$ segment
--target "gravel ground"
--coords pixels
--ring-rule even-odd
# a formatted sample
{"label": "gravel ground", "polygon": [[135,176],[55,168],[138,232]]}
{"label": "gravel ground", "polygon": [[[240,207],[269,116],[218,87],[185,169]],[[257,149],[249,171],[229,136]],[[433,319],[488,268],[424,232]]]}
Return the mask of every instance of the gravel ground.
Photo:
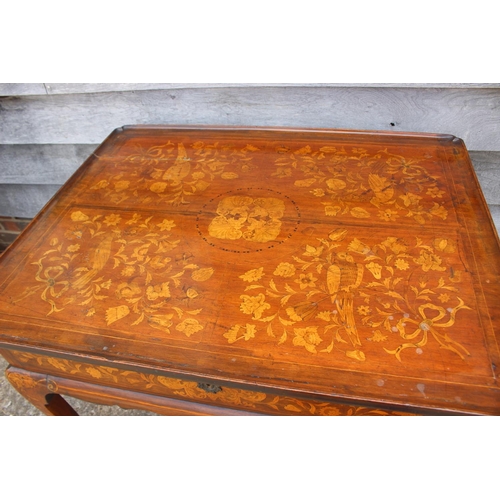
{"label": "gravel ground", "polygon": [[[0,416],[45,416],[41,412],[21,396],[11,385],[7,380],[4,374],[8,364],[0,355]],[[131,410],[127,410],[114,406],[106,406],[89,403],[65,396],[66,399],[80,415],[85,416],[158,416],[155,414],[147,411]]]}

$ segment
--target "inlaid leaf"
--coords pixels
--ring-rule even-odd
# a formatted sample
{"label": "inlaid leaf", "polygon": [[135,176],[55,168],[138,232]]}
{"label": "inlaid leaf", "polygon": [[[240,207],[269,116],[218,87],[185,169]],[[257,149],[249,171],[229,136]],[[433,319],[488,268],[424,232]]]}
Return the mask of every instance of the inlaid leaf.
{"label": "inlaid leaf", "polygon": [[295,181],[294,185],[298,187],[309,187],[316,182],[316,179],[312,178],[308,178],[310,179],[299,180]]}
{"label": "inlaid leaf", "polygon": [[269,324],[266,330],[267,330],[267,334],[272,337],[275,337],[273,330],[272,325],[270,322]]}
{"label": "inlaid leaf", "polygon": [[238,178],[239,176],[237,173],[233,172],[223,172],[221,176],[222,179],[229,180]]}
{"label": "inlaid leaf", "polygon": [[119,305],[121,306],[114,307],[107,309],[106,314],[106,320],[108,326],[113,323],[123,318],[129,314],[130,310],[128,306],[124,305]]}
{"label": "inlaid leaf", "polygon": [[193,280],[200,282],[208,280],[213,274],[215,270],[211,267],[207,268],[202,268],[197,270],[193,272],[191,276]]}
{"label": "inlaid leaf", "polygon": [[279,341],[278,344],[279,345],[283,344],[287,339],[287,333],[285,329],[284,332],[282,336],[281,336]]}
{"label": "inlaid leaf", "polygon": [[394,291],[388,291],[390,292],[385,292],[385,294],[395,298],[398,298],[404,301],[405,299],[398,293]]}
{"label": "inlaid leaf", "polygon": [[172,306],[172,308],[177,314],[180,320],[182,318],[183,314],[183,310],[177,307]]}
{"label": "inlaid leaf", "polygon": [[347,233],[347,230],[343,229],[336,229],[329,234],[329,239],[332,241],[342,241],[345,237]]}
{"label": "inlaid leaf", "polygon": [[145,315],[142,312],[138,319],[134,322],[133,321],[132,326],[136,326],[141,323],[144,319]]}
{"label": "inlaid leaf", "polygon": [[269,287],[270,286],[273,291],[274,289],[274,291],[279,293],[278,289],[277,288],[273,279],[271,279],[269,283]]}
{"label": "inlaid leaf", "polygon": [[347,351],[346,354],[347,357],[360,361],[365,361],[366,357],[364,353],[362,351],[356,350],[354,351]]}
{"label": "inlaid leaf", "polygon": [[368,218],[371,216],[370,215],[365,209],[358,207],[354,207],[350,212],[352,216],[356,217],[357,218]]}

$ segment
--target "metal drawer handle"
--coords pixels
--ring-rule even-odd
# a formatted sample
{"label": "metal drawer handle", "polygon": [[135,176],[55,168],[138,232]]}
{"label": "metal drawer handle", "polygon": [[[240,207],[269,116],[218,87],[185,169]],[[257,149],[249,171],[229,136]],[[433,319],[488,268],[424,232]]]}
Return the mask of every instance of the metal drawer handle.
{"label": "metal drawer handle", "polygon": [[213,384],[205,383],[199,383],[198,382],[197,387],[205,391],[205,392],[214,393],[214,394],[219,392],[222,391],[222,387]]}

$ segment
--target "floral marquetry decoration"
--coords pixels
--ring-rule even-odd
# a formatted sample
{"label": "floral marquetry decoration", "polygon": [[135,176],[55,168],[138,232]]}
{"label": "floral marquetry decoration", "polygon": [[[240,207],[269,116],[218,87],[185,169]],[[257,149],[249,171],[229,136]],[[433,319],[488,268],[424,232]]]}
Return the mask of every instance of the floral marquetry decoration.
{"label": "floral marquetry decoration", "polygon": [[185,414],[243,412],[290,414],[382,414],[417,408],[416,412],[499,413],[500,319],[500,248],[463,143],[452,136],[375,132],[156,126],[124,128],[110,136],[1,258],[0,274],[0,345],[32,355],[13,359],[11,378],[23,392],[41,396],[36,405],[46,411],[52,399],[41,393],[49,375],[54,378],[47,390],[76,391],[76,396],[99,393],[98,402],[109,396],[114,401],[140,401],[149,409],[168,398],[169,411]]}
{"label": "floral marquetry decoration", "polygon": [[235,240],[242,238],[249,241],[264,242],[272,241],[279,235],[282,224],[280,220],[284,213],[285,206],[283,201],[275,198],[252,198],[244,196],[231,196],[220,201],[217,210],[217,215],[211,222],[208,228],[209,234],[215,238]]}

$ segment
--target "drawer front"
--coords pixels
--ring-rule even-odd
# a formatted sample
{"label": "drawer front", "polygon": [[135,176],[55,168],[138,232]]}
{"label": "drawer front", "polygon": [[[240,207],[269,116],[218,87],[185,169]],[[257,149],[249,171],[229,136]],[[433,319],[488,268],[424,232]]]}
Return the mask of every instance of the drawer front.
{"label": "drawer front", "polygon": [[84,381],[99,385],[118,388],[140,393],[150,394],[187,401],[272,415],[322,415],[326,416],[373,415],[411,415],[411,413],[320,401],[224,386],[200,381],[201,382],[111,367],[18,351],[2,350],[0,352],[13,366],[39,373],[54,375],[73,380]]}

